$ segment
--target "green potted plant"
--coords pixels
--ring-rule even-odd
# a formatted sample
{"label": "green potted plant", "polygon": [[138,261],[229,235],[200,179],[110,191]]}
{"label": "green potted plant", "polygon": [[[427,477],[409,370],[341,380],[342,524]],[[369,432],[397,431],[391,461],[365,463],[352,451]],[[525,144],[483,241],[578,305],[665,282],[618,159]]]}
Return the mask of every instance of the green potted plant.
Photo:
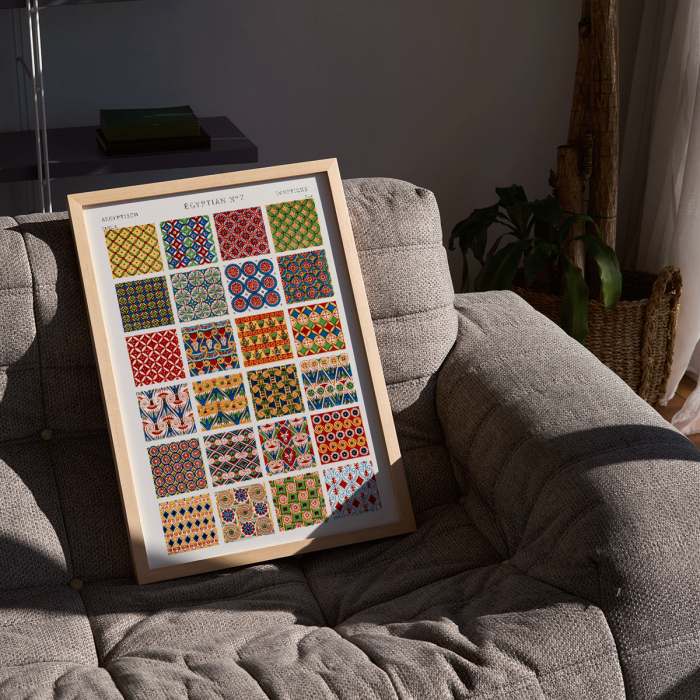
{"label": "green potted plant", "polygon": [[[529,287],[547,263],[562,271],[563,302],[562,307],[562,328],[570,335],[583,344],[588,334],[588,310],[589,290],[580,268],[573,263],[566,251],[570,238],[571,227],[578,222],[591,222],[600,236],[595,236],[587,232],[572,240],[580,240],[589,256],[595,260],[600,278],[603,302],[606,310],[613,309],[621,296],[622,278],[619,262],[613,249],[602,241],[599,228],[590,216],[577,214],[566,216],[558,200],[554,197],[528,202],[524,189],[516,184],[506,188],[495,188],[500,200],[493,206],[476,210],[454,227],[448,242],[452,251],[457,240],[463,256],[462,292],[468,292],[470,284],[467,256],[469,249],[482,267],[475,280],[475,291],[503,290],[510,288],[524,255],[524,283]],[[495,222],[504,225],[506,229],[486,252],[488,230]],[[515,239],[500,247],[505,236],[511,236]]]}

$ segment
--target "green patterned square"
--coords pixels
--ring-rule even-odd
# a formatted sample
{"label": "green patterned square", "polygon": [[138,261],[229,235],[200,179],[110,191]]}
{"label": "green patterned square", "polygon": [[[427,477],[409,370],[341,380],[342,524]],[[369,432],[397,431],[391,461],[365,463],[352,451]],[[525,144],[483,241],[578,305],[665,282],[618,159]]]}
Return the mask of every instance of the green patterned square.
{"label": "green patterned square", "polygon": [[317,213],[313,199],[305,199],[270,205],[266,207],[275,249],[278,253],[313,247],[322,245],[323,241]]}
{"label": "green patterned square", "polygon": [[329,519],[326,513],[326,506],[318,473],[313,472],[277,479],[271,482],[274,508],[280,530],[285,531],[323,523]]}
{"label": "green patterned square", "polygon": [[248,377],[256,420],[265,420],[304,412],[304,408],[299,381],[295,364],[289,364],[276,367],[266,368],[255,371],[248,372]]}

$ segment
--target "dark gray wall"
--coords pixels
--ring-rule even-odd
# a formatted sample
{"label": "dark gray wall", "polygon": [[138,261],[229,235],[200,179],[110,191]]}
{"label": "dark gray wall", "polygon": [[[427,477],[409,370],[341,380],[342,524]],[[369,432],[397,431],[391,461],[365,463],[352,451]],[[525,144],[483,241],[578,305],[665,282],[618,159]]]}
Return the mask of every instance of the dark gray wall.
{"label": "dark gray wall", "polygon": [[[436,192],[446,233],[475,207],[495,202],[494,186],[522,183],[530,197],[546,197],[549,169],[556,166],[556,147],[566,140],[576,57],[580,0],[294,0],[146,0],[131,2],[48,8],[41,11],[48,121],[50,127],[96,124],[100,108],[163,106],[189,103],[199,116],[227,115],[259,146],[261,166],[337,156],[343,177],[384,176],[408,180]],[[31,127],[25,83],[13,57],[27,49],[26,20],[16,10],[0,12],[0,131]],[[213,168],[53,181],[54,209],[63,209],[66,193],[225,171]],[[0,216],[27,212],[38,208],[33,184],[0,185]],[[632,71],[639,12],[630,0],[622,11],[622,69]],[[459,276],[460,262],[453,253],[453,276]],[[623,99],[629,80],[623,75]]]}

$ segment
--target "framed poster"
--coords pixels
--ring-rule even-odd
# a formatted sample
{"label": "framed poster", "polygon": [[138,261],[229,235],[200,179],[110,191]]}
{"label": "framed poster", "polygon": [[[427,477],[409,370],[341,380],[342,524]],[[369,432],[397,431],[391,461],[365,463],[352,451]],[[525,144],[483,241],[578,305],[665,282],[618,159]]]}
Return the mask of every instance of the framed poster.
{"label": "framed poster", "polygon": [[337,163],[335,159],[73,195],[68,199],[136,575],[140,584],[413,531],[415,526]]}

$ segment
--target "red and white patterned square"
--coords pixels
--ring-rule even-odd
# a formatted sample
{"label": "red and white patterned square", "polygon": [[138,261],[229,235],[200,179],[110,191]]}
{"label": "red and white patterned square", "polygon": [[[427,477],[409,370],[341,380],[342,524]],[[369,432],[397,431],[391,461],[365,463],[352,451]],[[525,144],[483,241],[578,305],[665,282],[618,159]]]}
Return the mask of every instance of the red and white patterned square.
{"label": "red and white patterned square", "polygon": [[167,330],[128,337],[126,341],[134,379],[137,387],[167,382],[186,378],[176,330]]}
{"label": "red and white patterned square", "polygon": [[260,207],[254,207],[240,210],[217,213],[213,216],[223,260],[233,260],[238,258],[269,254],[269,249],[267,237]]}

